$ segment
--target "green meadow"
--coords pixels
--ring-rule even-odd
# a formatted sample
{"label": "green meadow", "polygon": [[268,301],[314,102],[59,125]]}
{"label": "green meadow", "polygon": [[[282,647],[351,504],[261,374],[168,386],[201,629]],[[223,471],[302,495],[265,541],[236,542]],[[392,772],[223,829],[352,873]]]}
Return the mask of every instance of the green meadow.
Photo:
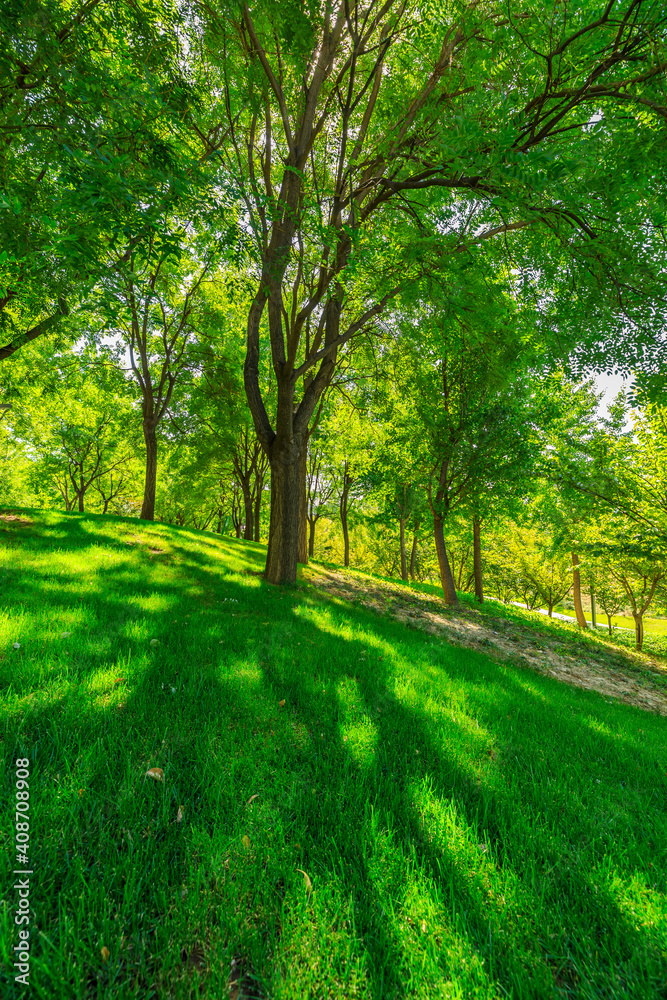
{"label": "green meadow", "polygon": [[14,868],[15,759],[30,759],[30,986],[24,990],[11,973],[17,896],[7,872],[2,885],[2,998],[189,1000],[474,998],[478,1000],[570,998],[667,998],[667,719],[447,643],[352,603],[328,597],[303,580],[294,587],[274,587],[261,578],[266,549],[259,544],[129,519],[31,510],[0,522],[0,712],[4,775],[1,828],[7,869]]}

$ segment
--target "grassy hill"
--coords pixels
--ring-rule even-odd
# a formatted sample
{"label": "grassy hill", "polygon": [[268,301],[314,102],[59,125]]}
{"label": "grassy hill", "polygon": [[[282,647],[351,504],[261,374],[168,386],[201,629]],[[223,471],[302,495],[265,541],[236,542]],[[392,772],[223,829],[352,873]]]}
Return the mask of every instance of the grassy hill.
{"label": "grassy hill", "polygon": [[[208,534],[112,517],[0,511],[0,702],[5,780],[2,796],[2,841],[14,866],[15,760],[29,758],[31,995],[49,1000],[151,998],[378,998],[667,998],[667,726],[660,659],[640,657],[556,622],[498,605],[447,610],[428,588],[408,588],[319,565],[303,569],[298,587],[278,589],[262,581],[263,546]],[[12,972],[17,892],[6,875],[1,913],[1,995],[10,998],[28,995]],[[612,699],[602,684],[607,670],[620,693]],[[588,659],[599,690],[584,689]]]}

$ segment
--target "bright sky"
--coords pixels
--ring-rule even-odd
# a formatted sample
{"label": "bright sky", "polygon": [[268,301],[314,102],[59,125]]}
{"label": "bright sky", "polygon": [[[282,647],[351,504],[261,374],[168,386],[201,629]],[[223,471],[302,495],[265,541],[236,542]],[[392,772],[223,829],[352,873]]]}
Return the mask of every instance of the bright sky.
{"label": "bright sky", "polygon": [[595,381],[598,392],[604,392],[603,398],[600,402],[599,412],[604,416],[608,416],[608,406],[614,399],[620,390],[624,388],[630,388],[631,380],[624,376],[609,374],[595,375]]}

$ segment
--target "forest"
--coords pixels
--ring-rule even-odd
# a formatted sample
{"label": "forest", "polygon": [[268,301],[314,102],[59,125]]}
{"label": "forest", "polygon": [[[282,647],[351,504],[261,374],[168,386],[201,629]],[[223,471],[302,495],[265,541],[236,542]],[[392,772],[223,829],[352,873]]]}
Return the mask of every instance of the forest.
{"label": "forest", "polygon": [[[614,647],[664,660],[667,598],[667,9],[657,0],[363,0],[6,0],[0,7],[0,481],[0,586],[3,615],[0,673],[21,657],[26,672],[37,668],[15,622],[59,597],[45,574],[41,598],[20,537],[52,546],[54,560],[104,524],[157,556],[182,544],[182,573],[198,574],[198,547],[217,544],[230,565],[209,572],[256,574],[268,602],[288,601],[304,616],[307,566],[379,587],[388,579],[437,600],[443,614],[494,614],[504,621],[571,620],[584,649]],[[634,987],[570,972],[534,993],[508,959],[499,978],[505,996],[664,996],[666,968],[655,952]],[[483,996],[471,986],[386,988],[375,951],[368,986],[274,986],[275,996]],[[68,978],[63,970],[43,994],[88,997],[126,994]],[[290,628],[259,604],[256,613],[279,648]],[[248,624],[253,670],[272,660]],[[140,996],[192,994],[151,992],[159,980],[144,969]],[[82,582],[98,556],[93,541],[77,572]],[[9,699],[21,691],[20,671],[2,686]],[[149,586],[146,568],[135,563],[136,593]],[[81,583],[81,608],[97,584]],[[609,378],[620,387],[612,399],[603,392]]]}
{"label": "forest", "polygon": [[[635,620],[637,648],[641,648],[645,612],[659,613],[665,566],[665,405],[664,70],[658,54],[664,26],[659,7],[647,3],[551,10],[457,4],[440,9],[257,8],[39,3],[4,7],[2,197],[1,502],[113,513],[268,540],[266,579],[287,583],[314,554],[380,573],[441,582],[446,602],[456,603],[456,588],[513,600],[549,610],[568,596],[583,626],[581,582],[607,619],[623,610]],[[633,378],[605,418],[598,414],[593,376],[609,371]]]}

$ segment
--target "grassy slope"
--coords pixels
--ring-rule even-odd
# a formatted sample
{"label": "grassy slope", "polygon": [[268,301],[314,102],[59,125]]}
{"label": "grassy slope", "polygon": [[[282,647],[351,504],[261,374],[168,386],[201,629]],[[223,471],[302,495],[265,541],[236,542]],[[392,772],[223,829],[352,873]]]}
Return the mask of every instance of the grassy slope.
{"label": "grassy slope", "polygon": [[[230,968],[251,996],[252,978],[273,998],[667,997],[667,731],[664,719],[443,643],[372,612],[323,597],[312,587],[277,589],[261,581],[262,546],[122,519],[32,512],[33,524],[0,523],[0,698],[5,775],[2,800],[4,844],[12,856],[13,759],[30,756],[33,936],[32,995],[42,998],[227,997]],[[2,997],[23,996],[10,974],[15,893],[5,878],[0,936]],[[164,769],[162,784],[144,776],[150,766]]]}

